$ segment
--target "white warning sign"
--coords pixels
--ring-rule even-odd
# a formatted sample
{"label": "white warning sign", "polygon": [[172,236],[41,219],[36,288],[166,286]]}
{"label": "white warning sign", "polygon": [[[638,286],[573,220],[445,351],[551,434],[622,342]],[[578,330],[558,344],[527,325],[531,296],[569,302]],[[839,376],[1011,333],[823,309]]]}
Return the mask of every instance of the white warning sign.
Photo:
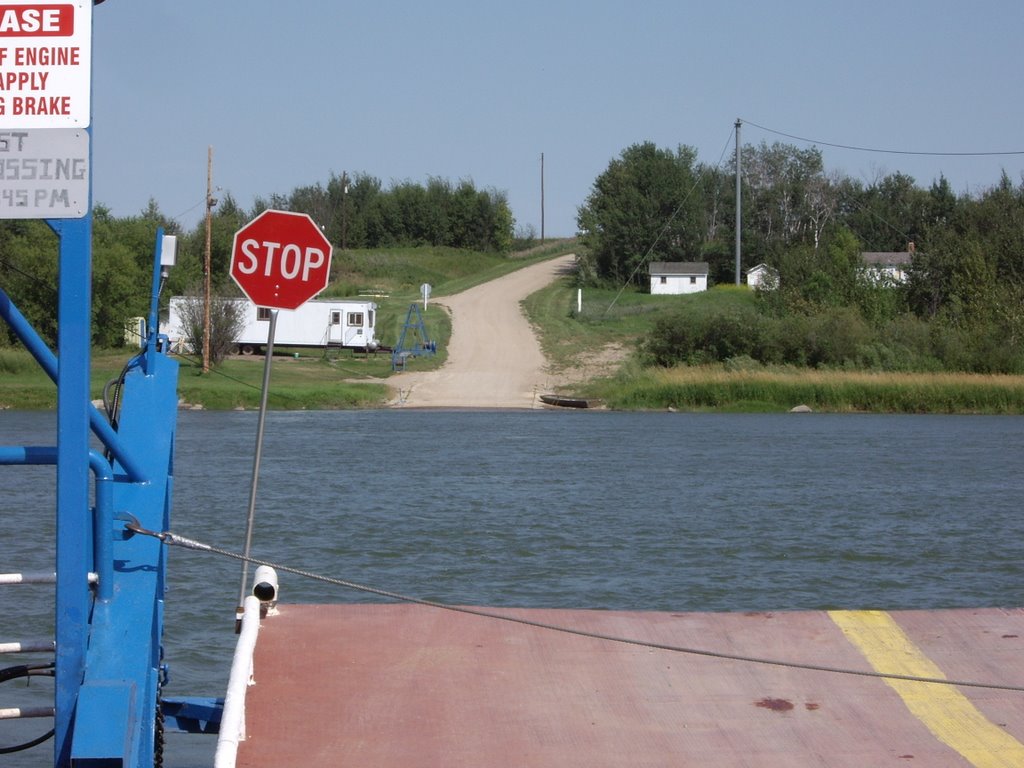
{"label": "white warning sign", "polygon": [[63,127],[86,128],[90,124],[92,12],[92,0],[60,3],[14,2],[0,0],[0,128],[56,128]]}
{"label": "white warning sign", "polygon": [[0,130],[0,219],[20,219],[43,218],[47,219],[80,218],[87,214],[89,205],[89,181],[90,135],[85,129],[43,129],[39,130]]}

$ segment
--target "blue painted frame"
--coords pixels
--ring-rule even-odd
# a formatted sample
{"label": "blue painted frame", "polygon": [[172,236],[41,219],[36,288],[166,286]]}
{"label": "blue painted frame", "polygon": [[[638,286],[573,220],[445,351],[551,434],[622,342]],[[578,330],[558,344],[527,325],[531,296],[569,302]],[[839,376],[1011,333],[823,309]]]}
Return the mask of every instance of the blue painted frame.
{"label": "blue painted frame", "polygon": [[[89,137],[87,213],[80,218],[45,220],[59,238],[57,357],[0,289],[0,317],[7,322],[57,387],[57,446],[0,446],[0,465],[56,464],[56,639],[54,765],[58,767],[114,765],[148,768],[154,764],[156,716],[163,668],[162,647],[167,550],[157,538],[129,533],[123,521],[130,520],[149,530],[169,530],[173,483],[173,451],[176,426],[178,366],[157,333],[163,230],[157,230],[146,345],[126,366],[116,429],[90,401],[91,291],[93,215],[92,186],[92,126],[83,126]],[[219,720],[219,699],[177,701],[171,706],[174,725],[205,732],[214,731]],[[106,455],[90,448],[90,430],[106,448]],[[89,572],[99,574],[95,586],[90,586]],[[90,500],[90,473],[96,483]]]}
{"label": "blue painted frame", "polygon": [[[130,519],[151,530],[169,529],[173,482],[173,449],[176,425],[178,365],[158,342],[156,312],[162,231],[157,231],[152,308],[146,348],[127,365],[117,431],[90,403],[91,283],[91,218],[48,222],[59,237],[58,338],[59,362],[6,294],[0,291],[0,313],[48,374],[57,379],[57,447],[0,447],[0,464],[57,464],[57,521],[56,662],[54,766],[114,764],[141,768],[153,765],[155,725],[162,665],[163,606],[166,578],[166,551],[159,539],[127,533],[123,520]],[[98,436],[114,460],[90,448],[90,429]],[[90,471],[95,477],[95,489],[90,507]],[[89,572],[99,573],[96,587],[90,587]],[[215,715],[203,717],[215,724]]]}
{"label": "blue painted frame", "polygon": [[[58,368],[57,491],[57,645],[55,766],[94,762],[143,767],[153,765],[155,722],[161,666],[166,559],[164,546],[156,538],[128,535],[116,517],[132,519],[151,531],[169,528],[177,405],[178,363],[157,350],[155,321],[150,323],[146,350],[130,362],[125,376],[111,477],[111,510],[99,499],[93,516],[84,512],[89,509],[90,351],[91,219],[52,225],[61,237],[58,344],[61,354]],[[95,569],[102,575],[95,594],[89,593],[88,571]],[[154,259],[159,265],[162,231],[158,231]],[[159,266],[152,292],[158,292]]]}

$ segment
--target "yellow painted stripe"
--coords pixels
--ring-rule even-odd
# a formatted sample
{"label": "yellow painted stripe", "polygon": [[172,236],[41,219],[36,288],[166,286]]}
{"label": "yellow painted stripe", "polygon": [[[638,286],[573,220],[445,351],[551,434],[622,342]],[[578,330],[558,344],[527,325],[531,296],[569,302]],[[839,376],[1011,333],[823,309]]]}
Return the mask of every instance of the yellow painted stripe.
{"label": "yellow painted stripe", "polygon": [[[941,741],[956,751],[978,768],[1018,768],[1024,765],[1024,745],[988,719],[958,690],[950,685],[885,679],[886,683],[900,696],[910,711]],[[923,654],[887,612],[879,611],[830,611],[829,615],[851,643],[858,648],[877,672],[922,677],[947,679],[941,669]]]}

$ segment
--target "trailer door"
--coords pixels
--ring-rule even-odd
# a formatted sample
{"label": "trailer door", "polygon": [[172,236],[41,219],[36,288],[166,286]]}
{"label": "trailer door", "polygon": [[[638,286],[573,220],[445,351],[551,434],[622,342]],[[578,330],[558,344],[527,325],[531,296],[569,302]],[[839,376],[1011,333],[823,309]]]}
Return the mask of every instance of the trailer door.
{"label": "trailer door", "polygon": [[363,312],[349,311],[347,318],[348,332],[346,342],[346,346],[361,347],[365,346],[366,342],[363,329],[365,321],[365,317]]}
{"label": "trailer door", "polygon": [[336,309],[330,310],[330,318],[328,332],[328,344],[344,344],[343,326],[342,324],[343,314],[342,310]]}

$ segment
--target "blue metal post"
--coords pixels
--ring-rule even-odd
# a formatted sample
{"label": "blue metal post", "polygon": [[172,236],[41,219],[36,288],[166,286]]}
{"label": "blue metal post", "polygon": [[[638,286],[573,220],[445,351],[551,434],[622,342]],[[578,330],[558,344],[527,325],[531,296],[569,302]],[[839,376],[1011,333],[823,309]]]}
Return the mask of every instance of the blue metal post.
{"label": "blue metal post", "polygon": [[62,357],[58,372],[57,430],[58,436],[57,493],[56,677],[55,700],[55,766],[69,765],[74,712],[85,666],[90,602],[88,571],[90,535],[88,478],[89,466],[89,392],[91,325],[91,251],[92,219],[86,218],[51,221],[50,225],[59,236],[58,348]]}

